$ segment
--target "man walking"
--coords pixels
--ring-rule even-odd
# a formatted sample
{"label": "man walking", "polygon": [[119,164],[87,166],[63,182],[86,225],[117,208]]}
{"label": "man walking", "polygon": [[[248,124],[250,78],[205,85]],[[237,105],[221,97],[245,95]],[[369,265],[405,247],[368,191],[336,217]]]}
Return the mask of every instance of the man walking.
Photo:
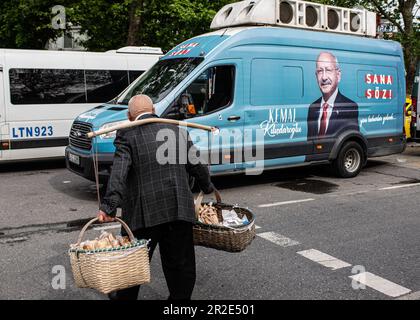
{"label": "man walking", "polygon": [[[170,124],[154,123],[144,125],[118,130],[114,144],[116,148],[112,170],[106,193],[101,205],[98,217],[101,222],[111,222],[115,216],[117,207],[122,207],[122,218],[129,225],[137,239],[150,239],[149,248],[149,258],[151,259],[157,244],[159,244],[162,266],[170,294],[169,299],[190,299],[195,285],[196,274],[192,224],[195,220],[193,196],[188,181],[188,174],[194,176],[200,188],[206,193],[214,192],[207,167],[188,158],[185,164],[180,163],[179,158],[170,163],[163,164],[158,158],[159,148],[163,143],[156,138],[159,132],[171,132],[176,141],[170,141],[168,153],[178,155],[181,144],[187,146],[189,151],[194,147],[188,136],[188,132]],[[138,95],[130,98],[128,116],[130,121],[139,120],[157,117],[154,113],[153,101],[146,95]],[[140,285],[109,294],[110,299],[137,300]]]}

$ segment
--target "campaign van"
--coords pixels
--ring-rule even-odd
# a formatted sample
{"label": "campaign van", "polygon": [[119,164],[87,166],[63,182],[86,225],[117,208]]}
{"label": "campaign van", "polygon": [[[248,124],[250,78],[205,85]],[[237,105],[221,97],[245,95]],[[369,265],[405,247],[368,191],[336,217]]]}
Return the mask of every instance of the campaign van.
{"label": "campaign van", "polygon": [[[239,173],[260,173],[265,170],[309,164],[330,163],[339,177],[356,177],[369,158],[403,152],[406,143],[404,134],[405,72],[402,48],[398,42],[376,39],[375,14],[364,9],[349,9],[299,1],[256,0],[228,4],[215,15],[211,26],[214,31],[188,40],[175,47],[110,103],[104,104],[76,118],[72,130],[70,145],[66,151],[67,165],[70,170],[89,179],[94,179],[93,154],[97,155],[100,177],[106,179],[112,165],[115,131],[91,140],[86,138],[83,133],[109,127],[127,120],[127,106],[131,97],[137,94],[146,94],[153,100],[157,116],[207,125],[218,129],[210,133],[189,129],[191,138],[198,149],[207,155],[212,175]],[[84,143],[74,143],[76,137]]]}

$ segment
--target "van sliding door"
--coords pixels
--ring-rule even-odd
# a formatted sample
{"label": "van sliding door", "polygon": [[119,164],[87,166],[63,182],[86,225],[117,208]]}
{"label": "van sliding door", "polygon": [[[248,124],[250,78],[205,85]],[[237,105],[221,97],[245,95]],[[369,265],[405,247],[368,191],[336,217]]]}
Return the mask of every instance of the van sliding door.
{"label": "van sliding door", "polygon": [[305,162],[305,157],[313,152],[313,143],[307,139],[307,114],[308,106],[304,88],[305,62],[300,62],[270,58],[256,58],[250,61],[249,70],[249,85],[245,84],[245,88],[249,88],[249,97],[244,105],[245,127],[259,133],[250,139],[245,134],[244,148],[253,148],[258,153],[263,153],[263,164],[250,160],[245,163],[246,168],[255,167],[264,168],[299,164]]}

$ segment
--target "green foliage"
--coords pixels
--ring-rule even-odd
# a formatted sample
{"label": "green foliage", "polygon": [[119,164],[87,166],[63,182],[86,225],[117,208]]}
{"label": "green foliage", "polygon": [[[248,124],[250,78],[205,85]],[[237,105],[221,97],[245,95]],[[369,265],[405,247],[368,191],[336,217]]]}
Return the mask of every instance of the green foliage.
{"label": "green foliage", "polygon": [[[61,35],[63,31],[53,29],[51,8],[55,5],[65,5],[67,22],[80,26],[89,38],[84,44],[88,50],[97,51],[103,51],[120,47],[126,45],[129,25],[129,10],[132,2],[142,0],[0,0],[0,47],[16,48],[44,49],[49,39],[54,39]],[[144,0],[144,10],[139,10],[135,13],[140,15],[142,21],[138,37],[138,45],[158,46],[168,50],[178,43],[196,35],[209,31],[209,25],[214,15],[222,6],[236,0]]]}
{"label": "green foliage", "polygon": [[366,1],[360,0],[312,0],[312,2],[315,2],[324,4],[337,6],[341,7],[352,8],[358,6],[363,6],[367,7],[368,4],[369,6],[370,1],[364,0]]}
{"label": "green foliage", "polygon": [[[209,31],[209,26],[214,15],[223,5],[236,1],[222,0],[213,1],[209,0],[143,0],[143,9],[137,10],[136,14],[141,16],[141,24],[138,36],[137,45],[157,46],[167,51],[177,44],[189,38]],[[128,31],[130,6],[134,0],[80,0],[71,7],[69,19],[73,24],[81,26],[83,30],[90,38],[83,44],[90,50],[104,50],[113,49],[125,45]]]}
{"label": "green foliage", "polygon": [[43,49],[50,38],[53,39],[59,35],[62,31],[53,29],[51,24],[52,18],[51,8],[55,5],[65,3],[65,1],[49,0],[0,0],[0,47],[36,49]]}
{"label": "green foliage", "polygon": [[369,1],[365,0],[312,0],[315,2],[338,6],[349,7],[362,6],[379,14],[390,21],[392,25],[398,28],[398,33],[390,35],[385,34],[383,38],[398,41],[402,44],[404,51],[405,64],[407,72],[407,91],[410,92],[413,84],[415,70],[420,52],[420,32],[418,14],[420,4],[415,0],[373,0]]}
{"label": "green foliage", "polygon": [[66,11],[68,20],[73,24],[82,27],[81,32],[87,34],[89,38],[83,45],[89,50],[94,51],[104,51],[121,47],[125,45],[128,29],[128,11],[129,1],[97,0],[78,0]]}

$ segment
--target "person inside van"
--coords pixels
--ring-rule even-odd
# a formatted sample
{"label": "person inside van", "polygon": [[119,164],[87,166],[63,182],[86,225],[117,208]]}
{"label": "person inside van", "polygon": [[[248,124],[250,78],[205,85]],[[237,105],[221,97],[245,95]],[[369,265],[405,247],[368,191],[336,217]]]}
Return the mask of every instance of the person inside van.
{"label": "person inside van", "polygon": [[227,106],[231,102],[230,100],[232,95],[230,91],[232,87],[233,77],[233,69],[224,67],[217,67],[215,72],[216,72],[214,81],[215,85],[214,91],[209,100],[206,108],[205,113],[209,113],[220,108]]}
{"label": "person inside van", "polygon": [[337,58],[331,52],[323,52],[317,57],[316,68],[316,76],[319,88],[322,94],[321,97],[310,105],[308,113],[308,139],[320,139],[326,137],[333,137],[346,130],[354,130],[359,131],[358,118],[358,106],[355,102],[341,94],[338,87],[341,80],[342,74]]}

